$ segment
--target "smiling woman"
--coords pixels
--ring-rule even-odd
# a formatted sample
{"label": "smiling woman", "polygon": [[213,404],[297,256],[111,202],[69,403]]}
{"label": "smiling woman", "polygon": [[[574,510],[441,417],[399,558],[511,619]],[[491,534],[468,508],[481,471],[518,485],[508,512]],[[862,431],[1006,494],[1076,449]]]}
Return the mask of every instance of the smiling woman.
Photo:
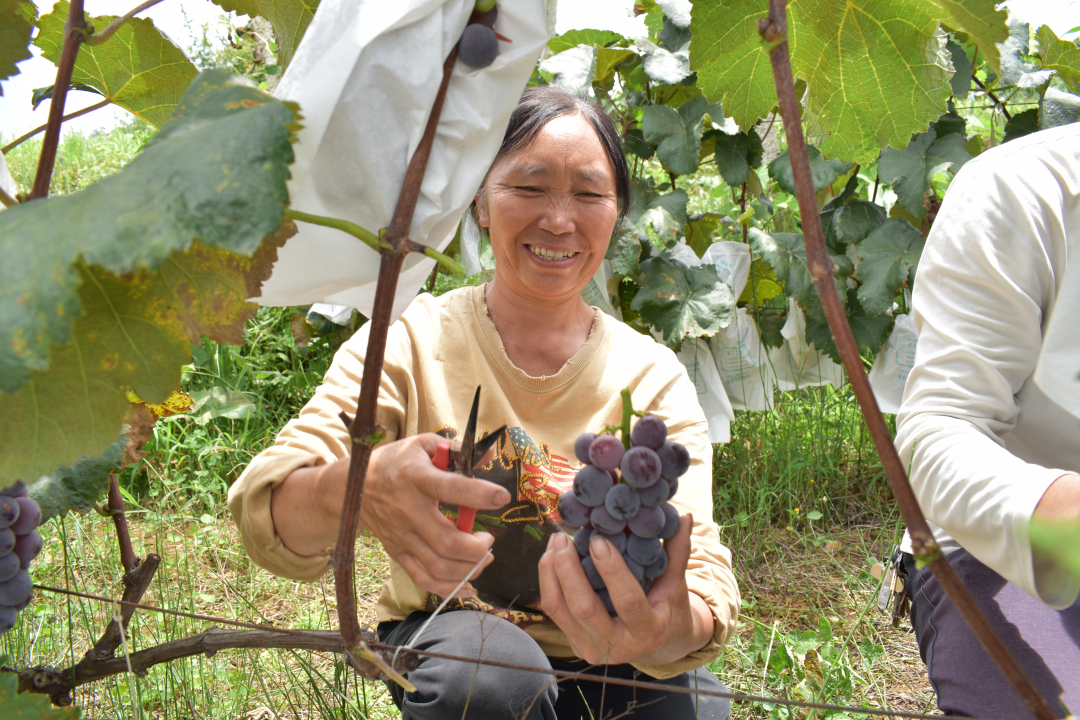
{"label": "smiling woman", "polygon": [[[388,439],[372,451],[359,519],[391,556],[391,572],[376,608],[381,640],[392,645],[410,644],[442,599],[469,581],[416,642],[418,648],[541,668],[567,669],[628,678],[642,672],[678,688],[723,688],[706,669],[733,630],[739,601],[729,555],[712,520],[711,446],[694,387],[672,351],[587,305],[579,294],[602,260],[628,199],[627,167],[614,126],[598,107],[553,88],[532,88],[515,108],[500,151],[475,199],[474,216],[489,233],[496,258],[495,276],[486,286],[462,288],[437,298],[421,294],[389,330],[377,418]],[[364,368],[367,334],[363,331],[342,346],[315,397],[230,489],[230,504],[249,554],[261,565],[288,577],[312,581],[325,572],[338,530],[351,443],[338,414],[353,411]],[[578,435],[620,423],[622,389],[629,388],[633,407],[658,416],[693,458],[673,503],[682,515],[680,530],[665,543],[670,565],[646,592],[614,545],[597,535],[587,549],[619,615],[612,617],[584,574],[576,546],[563,533],[557,502],[580,466],[572,452]],[[405,718],[574,718],[632,713],[643,718],[725,718],[729,705],[721,698],[659,692],[642,694],[596,683],[553,683],[548,676],[425,658],[409,676],[417,692],[391,688]],[[478,384],[483,387],[476,423],[480,430],[506,424],[507,432],[469,478],[437,469],[431,462],[441,439],[458,440]],[[460,533],[453,519],[459,506],[477,508],[475,533]]]}

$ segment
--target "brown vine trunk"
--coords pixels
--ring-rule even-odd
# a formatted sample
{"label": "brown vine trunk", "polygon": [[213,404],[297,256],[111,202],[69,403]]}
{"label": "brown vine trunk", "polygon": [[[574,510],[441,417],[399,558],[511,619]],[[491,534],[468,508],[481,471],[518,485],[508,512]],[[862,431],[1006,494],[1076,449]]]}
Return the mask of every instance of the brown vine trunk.
{"label": "brown vine trunk", "polygon": [[922,562],[928,563],[944,590],[988,653],[1035,718],[1039,720],[1053,720],[1055,716],[966,589],[937,545],[921,510],[872,391],[841,302],[833,282],[833,263],[827,252],[816,201],[794,85],[787,40],[786,9],[785,0],[769,0],[769,17],[759,20],[759,31],[767,44],[772,45],[770,55],[797,193],[805,241],[808,266],[841,357],[905,523],[911,536],[914,553]]}

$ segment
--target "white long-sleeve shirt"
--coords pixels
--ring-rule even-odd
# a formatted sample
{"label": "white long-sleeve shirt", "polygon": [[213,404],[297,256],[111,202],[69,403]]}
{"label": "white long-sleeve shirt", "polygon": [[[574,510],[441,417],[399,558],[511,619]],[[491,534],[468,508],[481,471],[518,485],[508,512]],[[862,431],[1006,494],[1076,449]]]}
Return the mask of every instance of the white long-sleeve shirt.
{"label": "white long-sleeve shirt", "polygon": [[[1080,472],[1080,421],[1031,379],[1069,261],[1080,263],[1080,123],[1028,135],[986,152],[964,166],[954,181],[930,232],[918,269],[912,304],[919,341],[898,417],[897,449],[908,468],[915,494],[944,551],[961,547],[1010,581],[1055,609],[1067,607],[1076,599],[1080,583],[1047,574],[1036,578],[1026,526],[1046,489],[1065,472]],[[1072,329],[1080,368],[1080,321]],[[1080,318],[1080,308],[1064,306],[1057,310]]]}

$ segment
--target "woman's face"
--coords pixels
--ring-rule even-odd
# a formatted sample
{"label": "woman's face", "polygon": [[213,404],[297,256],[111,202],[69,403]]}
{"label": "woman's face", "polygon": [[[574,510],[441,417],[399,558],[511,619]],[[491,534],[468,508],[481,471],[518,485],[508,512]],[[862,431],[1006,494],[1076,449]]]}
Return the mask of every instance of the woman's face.
{"label": "woman's face", "polygon": [[504,282],[516,295],[541,303],[558,303],[577,295],[596,271],[607,250],[618,214],[614,171],[595,131],[582,115],[556,117],[546,125],[528,147],[498,159],[489,172],[486,183],[486,203],[478,203],[479,224],[488,229],[496,261],[497,282]]}

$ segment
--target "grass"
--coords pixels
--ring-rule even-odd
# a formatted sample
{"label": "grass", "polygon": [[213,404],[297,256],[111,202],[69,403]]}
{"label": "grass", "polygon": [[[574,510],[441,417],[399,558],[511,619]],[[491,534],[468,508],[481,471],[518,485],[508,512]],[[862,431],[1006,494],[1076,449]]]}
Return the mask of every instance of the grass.
{"label": "grass", "polygon": [[[849,388],[820,387],[779,395],[773,413],[736,412],[731,443],[714,451],[715,515],[733,558],[744,601],[737,632],[712,668],[732,689],[746,693],[918,711],[931,709],[933,698],[912,636],[903,623],[898,630],[871,605],[876,589],[869,567],[894,547],[899,527],[895,508]],[[247,345],[237,348],[209,342],[193,348],[194,364],[184,373],[183,388],[201,401],[196,412],[160,421],[143,462],[121,475],[137,554],[158,553],[163,560],[145,602],[161,607],[291,627],[329,628],[337,624],[331,578],[307,585],[274,577],[249,562],[224,503],[229,484],[313,394],[346,332],[320,334],[302,321],[296,308],[262,309],[247,327]],[[75,699],[91,718],[282,719],[399,717],[382,684],[363,681],[329,655],[275,650],[232,650],[157,666],[144,677],[121,675],[79,689]],[[106,626],[112,609],[94,601],[41,593],[16,629],[0,638],[0,652],[12,666],[66,666],[79,659]],[[92,512],[45,525],[45,550],[33,567],[36,582],[114,597],[122,594],[119,561],[112,521]],[[90,136],[69,135],[61,146],[53,190],[69,193],[123,166],[150,135],[144,126]],[[210,623],[139,610],[129,627],[128,648],[134,650],[203,632]],[[358,540],[357,583],[363,621],[373,623],[375,600],[389,567],[379,543],[362,538]],[[8,154],[7,161],[21,189],[28,187],[40,142],[31,140]],[[737,705],[733,718],[808,718],[811,714],[763,705]],[[436,293],[479,280],[438,275]]]}

